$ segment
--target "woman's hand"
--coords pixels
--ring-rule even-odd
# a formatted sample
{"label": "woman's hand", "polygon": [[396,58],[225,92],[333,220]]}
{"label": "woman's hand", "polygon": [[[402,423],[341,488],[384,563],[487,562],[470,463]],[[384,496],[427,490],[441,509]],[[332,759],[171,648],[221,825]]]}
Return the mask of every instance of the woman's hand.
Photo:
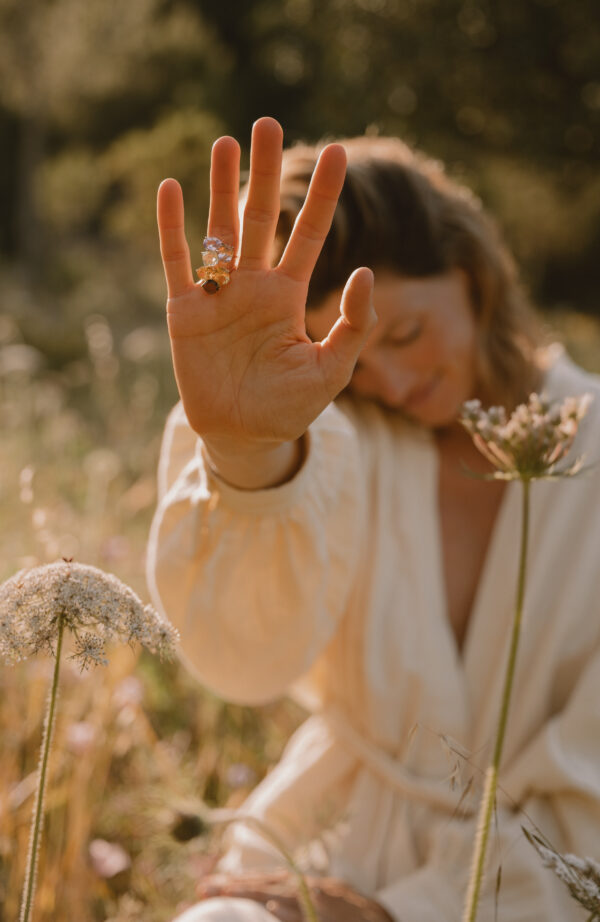
{"label": "woman's hand", "polygon": [[341,316],[323,343],[312,343],[305,331],[305,304],[309,280],[329,228],[345,175],[345,151],[335,143],[322,150],[304,205],[279,264],[271,269],[271,255],[279,212],[279,192],[283,129],[273,119],[263,118],[255,123],[252,134],[249,189],[241,229],[238,221],[239,145],[232,137],[221,137],[213,146],[211,166],[211,194],[208,233],[232,245],[239,256],[230,283],[211,296],[194,279],[184,229],[183,197],[177,181],[168,178],[159,186],[158,219],[162,255],[168,287],[168,322],[176,380],[190,426],[220,453],[251,451],[258,446],[275,446],[297,439],[348,382],[361,348],[376,319],[371,304],[372,272],[364,267],[355,271],[348,281],[341,302]]}
{"label": "woman's hand", "polygon": [[[269,872],[249,872],[235,876],[215,875],[204,878],[196,889],[202,899],[219,896],[245,898],[261,903],[282,922],[304,922],[305,918],[298,900],[298,883],[295,877],[286,871]],[[344,882],[333,878],[322,878],[308,877],[307,882],[315,908],[320,922],[394,922],[386,910],[378,904],[355,891]]]}

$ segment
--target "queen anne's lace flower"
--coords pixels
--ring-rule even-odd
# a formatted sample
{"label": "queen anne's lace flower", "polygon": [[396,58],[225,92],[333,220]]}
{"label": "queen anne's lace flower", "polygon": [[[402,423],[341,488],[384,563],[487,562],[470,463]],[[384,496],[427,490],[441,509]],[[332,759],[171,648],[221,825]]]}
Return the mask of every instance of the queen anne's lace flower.
{"label": "queen anne's lace flower", "polygon": [[463,405],[460,420],[472,437],[474,444],[496,469],[493,473],[484,475],[484,479],[520,480],[522,488],[521,538],[515,609],[492,759],[486,772],[472,859],[472,869],[467,889],[463,919],[467,922],[476,922],[478,905],[484,873],[486,852],[497,787],[517,659],[525,593],[531,482],[540,479],[554,479],[575,474],[581,467],[581,458],[568,468],[558,467],[572,447],[581,420],[587,411],[592,398],[587,394],[553,403],[535,393],[530,395],[528,402],[517,406],[509,418],[503,407],[492,407],[484,411],[479,400],[471,400]]}
{"label": "queen anne's lace flower", "polygon": [[19,572],[0,586],[0,657],[10,662],[15,662],[42,651],[55,655],[54,673],[46,707],[35,802],[32,818],[27,865],[19,922],[30,922],[36,889],[38,860],[44,819],[44,802],[48,762],[52,739],[59,682],[61,651],[65,628],[74,636],[75,650],[70,656],[79,662],[82,670],[92,665],[106,665],[105,643],[117,638],[131,644],[136,641],[160,656],[172,657],[178,636],[174,628],[160,617],[152,607],[144,604],[131,589],[115,577],[96,568],[64,561]]}
{"label": "queen anne's lace flower", "polygon": [[519,405],[508,419],[503,407],[492,407],[484,411],[479,400],[470,400],[463,405],[460,421],[471,435],[477,448],[494,465],[500,478],[530,480],[574,473],[579,467],[578,461],[567,470],[557,470],[557,465],[571,449],[581,420],[586,414],[592,399],[590,394],[566,398],[562,403],[552,402],[536,394],[531,394],[527,403]]}
{"label": "queen anne's lace flower", "polygon": [[93,664],[107,664],[104,652],[106,642],[116,638],[132,644],[135,640],[160,657],[172,657],[178,636],[176,630],[149,605],[145,605],[133,591],[114,576],[94,567],[65,561],[19,572],[0,586],[0,656],[11,663],[43,651],[54,653],[60,615],[64,624],[74,636],[76,648],[73,657],[85,668]]}

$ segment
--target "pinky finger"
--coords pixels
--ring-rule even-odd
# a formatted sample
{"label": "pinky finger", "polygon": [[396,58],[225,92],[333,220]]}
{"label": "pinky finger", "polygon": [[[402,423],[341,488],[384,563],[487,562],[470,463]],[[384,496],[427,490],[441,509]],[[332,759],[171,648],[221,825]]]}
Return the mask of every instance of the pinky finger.
{"label": "pinky finger", "polygon": [[162,259],[167,283],[169,298],[174,298],[184,293],[194,285],[191,267],[189,250],[184,229],[184,208],[181,188],[175,179],[165,179],[159,186],[157,201],[157,216]]}

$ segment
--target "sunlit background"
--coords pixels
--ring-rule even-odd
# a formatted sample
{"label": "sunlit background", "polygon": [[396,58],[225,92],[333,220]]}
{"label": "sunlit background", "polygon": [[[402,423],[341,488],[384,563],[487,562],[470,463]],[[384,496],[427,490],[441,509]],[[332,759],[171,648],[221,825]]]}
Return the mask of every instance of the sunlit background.
{"label": "sunlit background", "polygon": [[[222,132],[236,135],[246,153],[252,120],[267,113],[281,120],[288,142],[367,133],[396,134],[446,162],[451,173],[474,188],[498,219],[547,324],[585,367],[599,371],[600,189],[598,129],[600,121],[600,38],[596,0],[216,0],[0,0],[0,578],[26,566],[66,556],[113,571],[147,598],[143,572],[145,541],[155,499],[155,470],[164,416],[176,399],[163,317],[165,291],[155,232],[155,191],[163,176],[176,176],[184,186],[188,237],[197,258],[207,217],[207,170],[211,143]],[[85,675],[66,669],[48,805],[47,843],[40,866],[39,922],[61,919],[165,922],[194,897],[193,880],[210,868],[212,843],[182,817],[201,801],[236,804],[275,759],[301,712],[287,702],[255,710],[226,706],[200,689],[178,666],[161,666],[126,649],[113,655],[108,669]],[[24,865],[43,702],[51,663],[0,669],[0,918],[16,919]]]}

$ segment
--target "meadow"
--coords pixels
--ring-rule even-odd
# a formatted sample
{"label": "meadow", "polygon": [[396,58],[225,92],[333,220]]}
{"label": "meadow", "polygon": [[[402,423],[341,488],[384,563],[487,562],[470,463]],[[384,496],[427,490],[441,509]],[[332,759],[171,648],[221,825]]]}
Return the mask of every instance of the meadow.
{"label": "meadow", "polygon": [[[80,922],[165,922],[194,900],[194,882],[213,868],[220,841],[204,832],[195,815],[202,804],[236,806],[276,759],[303,712],[289,700],[254,709],[228,705],[207,692],[178,663],[163,663],[124,646],[110,652],[110,666],[81,674],[65,656],[47,803],[47,818],[35,915],[37,922],[76,919]],[[38,349],[21,342],[17,326],[8,316],[0,317],[0,579],[5,579],[20,568],[67,557],[111,571],[147,600],[144,572],[145,544],[156,498],[155,475],[163,422],[176,397],[165,330],[158,325],[138,326],[118,334],[99,312],[85,320],[85,349],[75,361],[52,365]],[[40,658],[0,670],[0,919],[16,920],[24,872],[43,711],[52,665],[51,660]],[[573,357],[587,369],[600,372],[600,321],[567,309],[546,315],[550,337],[562,340]]]}
{"label": "meadow", "polygon": [[[597,169],[600,92],[595,0],[486,3],[480,0],[397,3],[381,0],[231,0],[226,4],[173,0],[28,0],[0,0],[0,580],[25,567],[70,557],[114,573],[148,601],[144,570],[145,547],[156,498],[156,467],[165,415],[177,399],[161,307],[164,285],[156,241],[155,188],[165,176],[177,176],[186,194],[186,229],[192,253],[199,253],[206,225],[210,147],[218,134],[231,133],[241,141],[245,170],[251,125],[260,115],[271,114],[286,126],[286,142],[379,133],[401,137],[447,163],[453,176],[473,188],[496,217],[537,301],[554,305],[546,320],[582,366],[600,372],[599,282],[600,182]],[[199,805],[237,805],[276,760],[303,712],[289,700],[254,709],[227,705],[207,692],[183,668],[122,647],[110,653],[110,664],[81,674],[65,653],[35,914],[36,922],[166,922],[194,898],[194,882],[213,867],[220,840],[203,833],[195,817]],[[18,919],[45,699],[53,661],[39,658],[11,667],[0,665],[0,922]]]}

